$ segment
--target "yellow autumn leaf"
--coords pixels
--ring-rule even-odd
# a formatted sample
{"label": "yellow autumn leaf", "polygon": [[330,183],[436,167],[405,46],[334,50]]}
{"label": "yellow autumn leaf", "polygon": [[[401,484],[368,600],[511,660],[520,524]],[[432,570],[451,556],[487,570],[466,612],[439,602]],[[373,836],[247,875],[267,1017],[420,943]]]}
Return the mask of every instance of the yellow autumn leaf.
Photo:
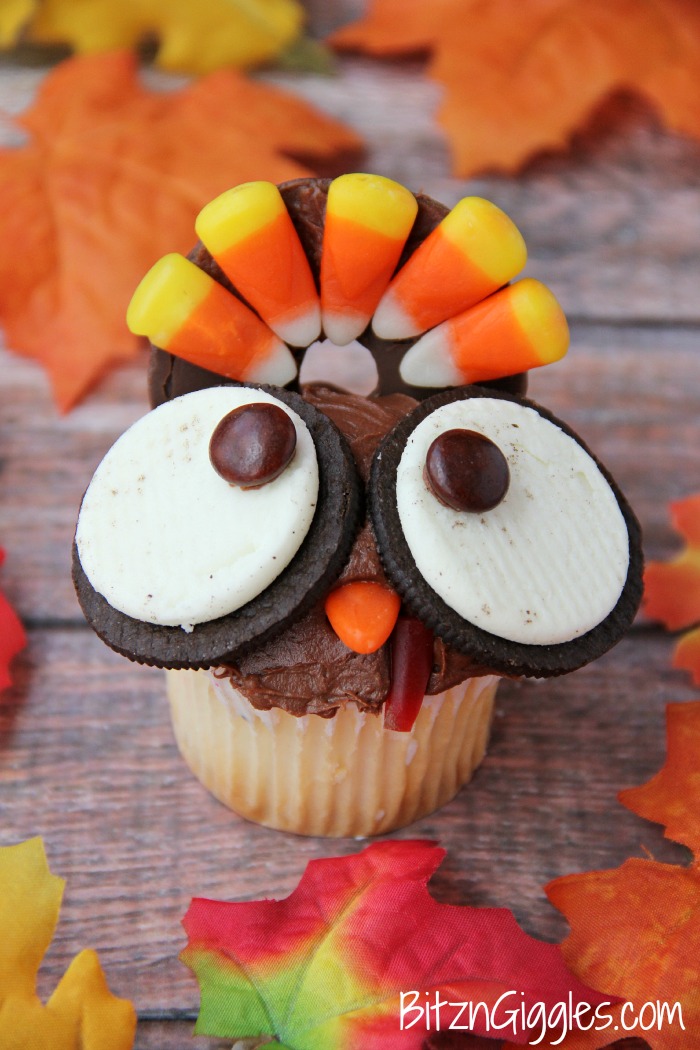
{"label": "yellow autumn leaf", "polygon": [[96,954],[90,950],[83,951],[74,958],[46,1005],[42,1004],[36,993],[36,980],[39,967],[52,938],[58,918],[65,881],[50,873],[42,840],[35,838],[14,846],[0,848],[0,1044],[3,1050],[131,1050],[137,1018],[131,1003],[116,997],[109,991]]}
{"label": "yellow autumn leaf", "polygon": [[41,43],[68,43],[80,54],[135,47],[145,40],[155,38],[159,43],[155,64],[168,70],[202,74],[224,67],[248,67],[274,58],[298,37],[303,23],[303,10],[297,0],[196,0],[74,0],[41,0],[28,30],[28,39]]}
{"label": "yellow autumn leaf", "polygon": [[36,0],[0,0],[0,47],[6,48],[12,45],[16,40],[20,32],[29,19],[36,6]]}

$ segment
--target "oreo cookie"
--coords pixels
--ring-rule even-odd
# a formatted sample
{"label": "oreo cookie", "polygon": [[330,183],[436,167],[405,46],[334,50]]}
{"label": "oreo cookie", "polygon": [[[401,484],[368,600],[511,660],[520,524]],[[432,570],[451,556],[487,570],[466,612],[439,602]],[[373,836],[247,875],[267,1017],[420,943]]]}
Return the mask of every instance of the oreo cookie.
{"label": "oreo cookie", "polygon": [[[510,676],[548,677],[568,673],[601,656],[617,642],[633,621],[642,595],[641,535],[637,520],[612,477],[568,426],[533,402],[502,393],[467,387],[441,393],[421,403],[387,435],[374,457],[369,486],[369,509],[386,575],[410,610],[445,641],[478,663]],[[501,443],[511,465],[511,485],[498,509],[471,516],[440,505],[425,480],[423,496],[418,478],[423,452],[405,453],[411,443],[418,444],[417,429],[423,424],[446,428],[441,411],[481,420],[488,405],[488,415],[502,415],[504,423],[485,435]],[[610,608],[593,625],[585,622],[597,613],[586,608],[586,601],[601,601],[595,563],[591,564],[585,546],[587,542],[595,560],[598,545],[587,522],[602,512],[604,502],[606,518],[619,533],[618,547],[600,554],[600,574],[620,573],[618,597],[614,579],[607,584]],[[563,501],[578,486],[578,474],[588,463],[598,491],[588,499],[589,479],[581,482],[585,507],[576,504],[532,509],[539,496],[533,478],[542,474],[542,492],[550,484],[554,495],[560,487]],[[559,467],[535,462],[539,451],[527,448],[520,427],[545,428],[548,443],[559,432],[558,442],[572,458]],[[445,544],[455,543],[462,563],[453,565],[453,580],[444,579],[449,573],[432,568],[445,529],[449,534]],[[548,642],[547,631],[559,631],[558,624],[538,629],[537,618],[558,621],[557,602],[563,607],[562,618],[571,617],[573,636]],[[551,586],[537,579],[536,558],[530,558],[533,538],[542,548],[542,572],[551,572]],[[512,638],[484,628],[501,602],[501,619]],[[488,577],[489,537],[502,553],[492,557],[497,569]],[[424,503],[425,515],[411,524],[411,500]],[[425,551],[410,543],[405,530],[418,528]],[[568,579],[556,574],[556,549],[561,549],[561,565],[570,565]],[[522,597],[522,621],[505,606]],[[538,539],[530,534],[540,515],[543,533]],[[623,567],[620,552],[627,534],[628,563]],[[481,402],[480,411],[448,407]],[[506,581],[502,568],[510,564],[516,580]],[[469,605],[469,619],[451,603]],[[435,514],[434,534],[425,526]],[[526,641],[529,632],[538,636],[535,644]],[[432,583],[426,579],[426,566],[434,573]],[[577,533],[575,539],[567,540],[567,530]],[[456,592],[476,587],[476,594]],[[409,489],[401,495],[403,478]],[[588,589],[594,598],[580,597]],[[585,629],[576,630],[579,619]]]}
{"label": "oreo cookie", "polygon": [[80,603],[87,620],[101,639],[114,650],[136,662],[169,669],[204,669],[230,661],[237,655],[263,644],[304,614],[322,597],[340,573],[348,557],[359,523],[362,506],[355,463],[346,440],[330,420],[294,393],[274,388],[235,384],[241,389],[263,390],[288,405],[305,423],[313,439],[318,467],[318,493],[316,509],[305,539],[288,565],[263,591],[232,613],[197,624],[190,630],[146,622],[118,611],[93,587],[84,570],[75,540],[73,547],[73,578]]}

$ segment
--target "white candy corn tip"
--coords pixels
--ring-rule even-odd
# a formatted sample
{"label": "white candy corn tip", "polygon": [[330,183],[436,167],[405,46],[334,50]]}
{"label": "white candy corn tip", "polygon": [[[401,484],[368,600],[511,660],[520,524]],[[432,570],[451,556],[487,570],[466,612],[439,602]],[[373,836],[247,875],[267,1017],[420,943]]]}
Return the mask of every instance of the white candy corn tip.
{"label": "white candy corn tip", "polygon": [[322,316],[323,324],[323,330],[327,339],[337,346],[346,346],[358,338],[366,328],[370,320],[370,317],[342,314],[335,314],[325,311]]}
{"label": "white candy corn tip", "polygon": [[442,387],[463,385],[465,379],[454,363],[450,354],[444,325],[440,325],[427,333],[412,346],[405,355],[400,366],[400,376],[405,383],[419,387]]}
{"label": "white candy corn tip", "polygon": [[284,386],[295,378],[298,370],[296,362],[288,347],[282,343],[275,340],[271,348],[264,358],[253,361],[245,376],[246,382],[265,383],[280,386]]}
{"label": "white candy corn tip", "polygon": [[320,306],[315,306],[300,316],[284,321],[279,320],[274,324],[268,322],[270,327],[280,339],[294,347],[306,347],[317,341],[321,333],[321,315]]}
{"label": "white candy corn tip", "polygon": [[421,333],[411,318],[401,306],[391,288],[385,294],[379,304],[372,319],[372,329],[377,337],[387,340],[399,340],[411,338]]}

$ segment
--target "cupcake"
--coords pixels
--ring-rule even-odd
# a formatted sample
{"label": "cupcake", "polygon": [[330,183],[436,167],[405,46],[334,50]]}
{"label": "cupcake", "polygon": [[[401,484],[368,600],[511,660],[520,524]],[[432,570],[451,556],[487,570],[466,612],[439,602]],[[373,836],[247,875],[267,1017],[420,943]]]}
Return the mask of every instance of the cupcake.
{"label": "cupcake", "polygon": [[[471,776],[485,753],[498,678],[565,674],[598,657],[617,642],[635,615],[641,593],[640,535],[636,520],[611,476],[567,425],[523,396],[527,370],[559,359],[568,347],[567,323],[551,292],[533,279],[514,280],[526,262],[522,238],[512,222],[490,202],[468,197],[451,210],[379,176],[357,174],[283,184],[251,183],[231,190],[204,208],[195,225],[201,240],[188,259],[166,255],[143,280],[128,311],[129,326],[152,341],[150,386],[153,409],[118,440],[98,468],[83,498],[74,543],[74,581],[86,617],[105,643],[131,659],[166,669],[175,737],[188,766],[213,794],[240,815],[275,828],[313,835],[372,835],[405,825],[447,803]],[[336,348],[357,341],[373,355],[378,377],[374,393],[362,397],[328,381],[303,384],[299,374],[305,352],[325,336]]]}

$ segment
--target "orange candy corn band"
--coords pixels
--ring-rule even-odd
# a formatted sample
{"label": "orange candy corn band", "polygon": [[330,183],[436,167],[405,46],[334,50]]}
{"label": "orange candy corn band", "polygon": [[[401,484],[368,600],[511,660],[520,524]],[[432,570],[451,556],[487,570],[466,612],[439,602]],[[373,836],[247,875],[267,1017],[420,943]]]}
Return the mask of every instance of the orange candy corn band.
{"label": "orange candy corn band", "polygon": [[358,337],[369,323],[395,269],[417,213],[417,203],[412,194],[400,185],[379,176],[353,174],[339,177],[332,182],[328,194],[321,263],[321,301],[323,325],[326,336],[337,345],[345,345]]}
{"label": "orange candy corn band", "polygon": [[307,346],[319,337],[321,325],[319,300],[308,261],[278,189],[272,183],[259,182],[245,184],[227,192],[207,205],[198,216],[196,230],[205,245],[237,289],[281,339],[295,346]]}
{"label": "orange candy corn band", "polygon": [[402,339],[416,336],[471,307],[513,279],[524,267],[527,256],[526,247],[521,234],[506,214],[490,202],[475,196],[462,200],[421,244],[393,279],[373,318],[373,330],[379,338]]}
{"label": "orange candy corn band", "polygon": [[412,385],[438,387],[478,382],[510,375],[554,362],[564,356],[569,344],[569,331],[564,314],[552,293],[538,281],[526,279],[496,293],[462,314],[445,322],[423,336],[405,355],[400,369],[403,380]]}
{"label": "orange candy corn band", "polygon": [[204,272],[183,257],[174,254],[162,258],[143,279],[132,299],[127,315],[127,322],[132,333],[146,336],[158,346],[189,362],[235,380],[286,383],[296,376],[296,365],[290,352],[255,314]]}
{"label": "orange candy corn band", "polygon": [[330,341],[343,346],[360,336],[371,320],[378,338],[395,341],[425,332],[407,351],[400,366],[401,380],[415,387],[439,388],[500,378],[558,360],[568,348],[568,327],[555,297],[539,282],[527,279],[508,287],[502,287],[525,264],[526,252],[522,237],[509,218],[493,204],[473,196],[460,201],[416,250],[397,274],[396,268],[419,208],[415,197],[401,185],[380,176],[354,173],[332,180],[328,191],[320,266],[320,301],[307,257],[278,187],[263,181],[243,184],[219,196],[201,211],[196,226],[205,246],[256,313],[192,263],[177,255],[166,256],[148,273],[134,295],[126,320],[131,330],[189,362],[232,379],[285,385],[297,376],[297,363],[285,343],[306,348],[320,335],[320,321]]}
{"label": "orange candy corn band", "polygon": [[[166,348],[176,356],[195,362],[201,366],[224,375],[228,378],[245,379],[252,373],[255,360],[264,359],[268,354],[273,342],[256,317],[220,286],[214,283],[210,294],[190,316],[186,324],[177,331]],[[237,302],[239,309],[232,307]]]}

